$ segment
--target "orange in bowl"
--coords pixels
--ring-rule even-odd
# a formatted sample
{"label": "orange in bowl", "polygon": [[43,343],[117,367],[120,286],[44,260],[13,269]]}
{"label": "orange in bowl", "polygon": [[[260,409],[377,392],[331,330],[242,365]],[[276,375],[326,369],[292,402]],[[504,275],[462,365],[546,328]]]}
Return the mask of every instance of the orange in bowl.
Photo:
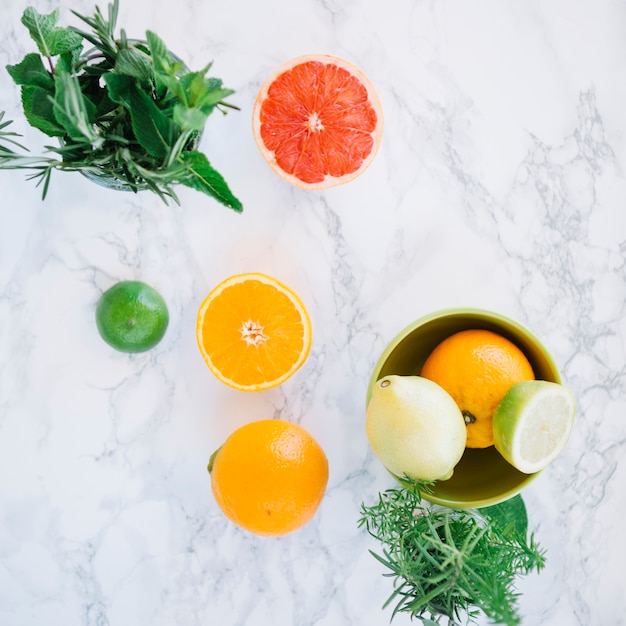
{"label": "orange in bowl", "polygon": [[485,448],[494,444],[493,417],[497,407],[509,389],[516,383],[527,380],[534,380],[534,372],[527,358],[517,345],[502,335],[486,329],[468,329],[454,334],[443,340],[433,351],[425,361],[420,375],[440,385],[451,395],[462,412],[466,425],[467,437],[466,446],[472,448]]}
{"label": "orange in bowl", "polygon": [[[389,343],[376,363],[370,378],[366,399],[368,404],[377,380],[389,375],[420,375],[425,362],[439,344],[456,333],[471,329],[478,329],[491,331],[507,339],[518,347],[529,361],[536,379],[558,383],[562,382],[558,368],[548,350],[530,330],[518,322],[498,313],[480,309],[457,308],[437,311],[420,318],[399,332]],[[506,461],[494,446],[483,448],[467,448],[449,480],[440,480],[434,483],[432,493],[423,493],[424,497],[434,503],[455,508],[471,508],[489,506],[513,497],[529,484],[539,473],[526,474],[518,470]]]}
{"label": "orange in bowl", "polygon": [[383,126],[382,108],[375,90],[368,78],[357,67],[344,60],[330,55],[312,54],[294,58],[282,66],[265,81],[256,98],[253,113],[253,134],[258,148],[273,170],[290,183],[305,189],[322,189],[345,183],[355,179],[372,163],[381,142]]}

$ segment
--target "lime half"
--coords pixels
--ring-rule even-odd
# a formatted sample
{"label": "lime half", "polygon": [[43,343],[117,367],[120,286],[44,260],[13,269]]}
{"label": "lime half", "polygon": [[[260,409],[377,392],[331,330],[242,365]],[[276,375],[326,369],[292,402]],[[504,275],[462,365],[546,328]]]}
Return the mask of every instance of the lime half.
{"label": "lime half", "polygon": [[123,281],[114,285],[102,294],[96,309],[96,321],[98,330],[104,341],[117,350],[129,353],[143,352],[152,348],[163,338],[169,322],[169,313],[165,302],[161,296],[154,288],[140,281]]}
{"label": "lime half", "polygon": [[496,409],[493,419],[494,443],[497,450],[510,464],[523,473],[531,474],[541,470],[554,460],[566,445],[573,426],[575,411],[575,399],[570,390],[561,384],[538,380],[519,382],[512,386]]}

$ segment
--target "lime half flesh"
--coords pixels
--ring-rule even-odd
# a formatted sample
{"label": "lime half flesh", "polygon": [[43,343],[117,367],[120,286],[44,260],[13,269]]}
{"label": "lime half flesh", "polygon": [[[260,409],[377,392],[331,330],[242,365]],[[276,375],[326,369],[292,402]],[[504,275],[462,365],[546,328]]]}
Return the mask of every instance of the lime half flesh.
{"label": "lime half flesh", "polygon": [[575,399],[570,390],[562,384],[538,380],[519,382],[512,386],[496,409],[493,419],[494,443],[497,450],[510,464],[523,473],[531,474],[542,470],[558,456],[567,443],[573,426],[575,413]]}
{"label": "lime half flesh", "polygon": [[165,302],[159,293],[152,287],[140,281],[123,281],[114,285],[102,294],[96,309],[96,321],[98,330],[104,341],[117,350],[129,353],[143,352],[152,348],[163,338],[169,322],[169,313]]}

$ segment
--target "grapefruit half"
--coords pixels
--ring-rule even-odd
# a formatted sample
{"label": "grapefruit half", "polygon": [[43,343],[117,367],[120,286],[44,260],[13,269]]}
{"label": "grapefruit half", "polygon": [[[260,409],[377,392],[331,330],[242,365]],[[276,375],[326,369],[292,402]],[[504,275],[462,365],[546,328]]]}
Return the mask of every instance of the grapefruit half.
{"label": "grapefruit half", "polygon": [[383,126],[382,107],[372,84],[360,70],[345,60],[330,55],[312,54],[294,58],[281,67],[265,81],[257,95],[253,112],[253,131],[256,144],[269,164],[282,178],[299,187],[309,189],[323,189],[348,182],[359,176],[372,163],[381,142]]}

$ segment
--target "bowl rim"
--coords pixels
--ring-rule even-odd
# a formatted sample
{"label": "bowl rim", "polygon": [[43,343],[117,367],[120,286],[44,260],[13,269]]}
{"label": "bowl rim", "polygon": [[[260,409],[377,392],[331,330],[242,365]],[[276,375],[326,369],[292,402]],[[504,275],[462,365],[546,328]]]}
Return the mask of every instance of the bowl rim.
{"label": "bowl rim", "polygon": [[[525,325],[506,315],[486,309],[473,307],[453,307],[441,309],[425,314],[404,327],[389,341],[374,366],[369,380],[366,395],[366,408],[369,403],[373,389],[388,358],[403,340],[418,328],[436,319],[462,316],[470,316],[481,317],[491,320],[496,324],[500,322],[505,326],[509,326],[528,338],[541,352],[549,368],[554,374],[555,382],[562,383],[560,372],[551,354],[541,340]],[[526,476],[520,483],[498,495],[470,500],[459,500],[452,498],[439,497],[435,494],[423,493],[423,498],[431,503],[458,509],[467,508],[479,508],[498,504],[516,496],[542,472],[540,471]],[[402,484],[402,480],[390,472],[392,476]]]}
{"label": "bowl rim", "polygon": [[373,367],[369,381],[366,396],[366,403],[369,403],[374,385],[378,379],[378,375],[390,355],[404,338],[421,326],[435,319],[465,315],[484,316],[513,327],[530,338],[535,343],[539,346],[550,368],[557,374],[556,378],[561,382],[558,368],[551,354],[536,335],[525,325],[508,316],[487,309],[466,307],[458,308],[445,308],[424,315],[401,329],[388,343]]}
{"label": "bowl rim", "polygon": [[[448,498],[440,497],[435,494],[424,491],[420,492],[421,497],[430,503],[455,509],[479,509],[500,504],[516,496],[541,474],[541,471],[535,473],[526,475],[524,479],[513,488],[506,490],[497,496],[477,498],[470,500],[457,500],[453,498]],[[389,472],[394,479],[406,488],[409,488],[406,482],[396,475],[391,472]]]}

